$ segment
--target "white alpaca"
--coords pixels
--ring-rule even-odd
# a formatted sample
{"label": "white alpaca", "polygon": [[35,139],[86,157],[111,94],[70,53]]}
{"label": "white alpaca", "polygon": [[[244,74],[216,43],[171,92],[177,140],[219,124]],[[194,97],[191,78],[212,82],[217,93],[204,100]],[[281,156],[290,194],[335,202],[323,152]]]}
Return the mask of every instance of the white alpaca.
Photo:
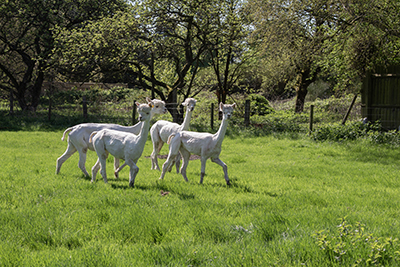
{"label": "white alpaca", "polygon": [[[162,120],[157,121],[150,129],[150,133],[153,145],[153,151],[151,155],[152,166],[151,169],[160,170],[158,162],[157,156],[162,148],[164,143],[167,143],[168,138],[171,134],[179,132],[184,130],[188,130],[192,114],[195,107],[197,101],[192,98],[188,98],[181,104],[186,107],[186,112],[184,120],[182,124],[180,125],[176,123],[171,122]],[[176,168],[178,174],[179,172],[179,159],[180,161],[179,154],[176,160]]]}
{"label": "white alpaca", "polygon": [[[68,136],[68,146],[65,152],[57,159],[56,170],[57,175],[60,171],[62,164],[69,158],[78,150],[79,156],[79,162],[78,166],[86,176],[90,176],[86,170],[85,166],[86,158],[86,154],[88,149],[94,151],[94,147],[89,141],[89,137],[93,131],[99,131],[103,129],[110,129],[138,134],[139,134],[142,124],[142,122],[138,122],[138,123],[132,126],[123,126],[115,124],[109,124],[87,123],[76,125],[65,130],[61,139],[63,141],[65,138],[66,133],[70,132]],[[165,102],[158,99],[150,100],[150,98],[146,98],[147,103],[152,106],[151,113],[151,117],[155,114],[164,114],[168,111],[165,107]],[[114,164],[114,168],[117,169],[119,165],[119,159],[115,159]],[[117,177],[117,171],[116,173],[116,179]]]}
{"label": "white alpaca", "polygon": [[205,173],[206,161],[209,158],[223,168],[225,178],[227,185],[230,185],[227,170],[227,165],[220,160],[219,156],[221,152],[221,147],[226,131],[228,120],[231,116],[236,104],[232,104],[232,105],[220,103],[219,107],[223,114],[223,118],[218,132],[214,134],[184,131],[171,135],[168,140],[169,148],[169,152],[167,160],[163,165],[162,171],[160,179],[163,179],[167,170],[173,162],[179,152],[184,160],[181,169],[181,173],[186,182],[187,181],[186,170],[189,162],[189,158],[191,153],[195,154],[201,157],[201,169],[200,184],[202,184]]}
{"label": "white alpaca", "polygon": [[117,130],[104,129],[98,132],[93,132],[90,137],[90,142],[92,142],[99,159],[92,168],[92,182],[95,182],[97,173],[101,166],[101,174],[105,183],[107,183],[106,164],[106,160],[109,153],[116,158],[125,160],[124,164],[118,171],[126,165],[130,166],[129,184],[132,188],[134,185],[135,178],[139,170],[136,164],[142,154],[147,138],[150,126],[151,112],[151,106],[148,104],[138,104],[137,102],[139,116],[139,120],[143,122],[139,136],[128,132],[115,131]]}

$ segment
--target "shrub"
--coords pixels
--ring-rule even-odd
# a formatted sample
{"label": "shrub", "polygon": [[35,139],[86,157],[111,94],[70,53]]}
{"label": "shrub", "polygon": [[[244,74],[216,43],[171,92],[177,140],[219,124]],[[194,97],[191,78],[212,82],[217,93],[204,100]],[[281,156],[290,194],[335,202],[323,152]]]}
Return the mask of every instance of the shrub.
{"label": "shrub", "polygon": [[342,218],[340,223],[337,227],[337,232],[332,234],[324,230],[316,232],[314,235],[318,247],[324,252],[331,262],[337,262],[346,265],[346,263],[352,263],[352,266],[365,266],[369,265],[384,266],[388,266],[392,263],[398,261],[400,258],[400,253],[398,239],[377,237],[373,234],[366,233],[364,224],[357,222],[354,227],[347,222],[346,218]]}
{"label": "shrub", "polygon": [[264,97],[260,95],[256,94],[250,94],[247,98],[249,101],[250,99],[250,108],[251,112],[250,115],[266,115],[274,112],[274,110],[271,106],[268,100]]}

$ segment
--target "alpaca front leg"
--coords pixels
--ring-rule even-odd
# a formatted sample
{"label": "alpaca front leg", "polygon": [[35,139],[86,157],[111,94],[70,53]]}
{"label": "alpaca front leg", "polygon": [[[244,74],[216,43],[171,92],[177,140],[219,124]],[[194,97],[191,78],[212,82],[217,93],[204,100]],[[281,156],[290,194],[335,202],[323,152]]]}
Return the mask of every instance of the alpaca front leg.
{"label": "alpaca front leg", "polygon": [[128,160],[127,164],[130,168],[129,179],[129,185],[130,187],[134,187],[135,178],[139,170],[139,169],[136,164],[132,160]]}
{"label": "alpaca front leg", "polygon": [[200,180],[200,184],[204,183],[203,182],[203,179],[205,175],[205,171],[206,163],[207,158],[203,157],[201,159],[201,171]]}
{"label": "alpaca front leg", "polygon": [[117,180],[119,178],[119,174],[118,173],[120,169],[119,170],[119,165],[120,163],[119,158],[114,157],[114,176]]}
{"label": "alpaca front leg", "polygon": [[224,177],[226,181],[227,186],[228,185],[231,185],[229,180],[227,170],[227,166],[223,161],[218,158],[214,158],[216,159],[212,159],[212,162],[216,163],[222,167],[224,172]]}

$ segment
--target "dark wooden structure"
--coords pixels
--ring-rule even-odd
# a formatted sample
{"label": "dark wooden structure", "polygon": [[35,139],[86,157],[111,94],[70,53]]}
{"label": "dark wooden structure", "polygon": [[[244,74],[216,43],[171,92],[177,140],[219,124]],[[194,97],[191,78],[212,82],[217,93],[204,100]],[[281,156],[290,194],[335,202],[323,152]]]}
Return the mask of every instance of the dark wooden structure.
{"label": "dark wooden structure", "polygon": [[400,66],[389,67],[377,69],[374,73],[369,73],[364,80],[361,93],[361,113],[363,118],[367,118],[368,121],[374,122],[379,120],[381,123],[383,128],[388,130],[399,129],[400,123]]}

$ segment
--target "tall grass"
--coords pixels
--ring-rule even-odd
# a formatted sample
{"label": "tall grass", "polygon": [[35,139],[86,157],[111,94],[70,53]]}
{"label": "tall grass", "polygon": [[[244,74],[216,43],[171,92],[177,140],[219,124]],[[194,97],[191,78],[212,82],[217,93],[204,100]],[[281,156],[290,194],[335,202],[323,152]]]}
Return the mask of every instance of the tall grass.
{"label": "tall grass", "polygon": [[[272,266],[327,266],[374,265],[399,266],[400,210],[399,152],[394,148],[369,142],[364,139],[339,143],[314,141],[301,135],[291,136],[281,134],[253,137],[232,134],[226,137],[223,144],[221,159],[227,163],[232,186],[225,186],[222,168],[208,160],[203,185],[199,185],[200,161],[190,161],[187,174],[190,182],[185,182],[180,174],[168,173],[163,181],[158,180],[159,172],[150,170],[151,162],[149,158],[152,148],[149,140],[142,157],[138,160],[139,172],[133,189],[128,187],[128,167],[121,171],[120,180],[111,179],[105,185],[100,176],[93,185],[77,168],[78,154],[65,162],[59,175],[55,175],[55,161],[66,150],[66,143],[60,140],[62,132],[20,131],[1,131],[0,136],[0,247],[0,266]],[[353,234],[359,225],[363,225],[363,232],[359,237],[372,236],[377,242],[366,243]],[[95,152],[88,151],[87,169],[96,161]],[[114,177],[111,156],[107,168],[109,177]],[[167,154],[166,146],[160,154]],[[161,191],[170,193],[162,197]]]}

